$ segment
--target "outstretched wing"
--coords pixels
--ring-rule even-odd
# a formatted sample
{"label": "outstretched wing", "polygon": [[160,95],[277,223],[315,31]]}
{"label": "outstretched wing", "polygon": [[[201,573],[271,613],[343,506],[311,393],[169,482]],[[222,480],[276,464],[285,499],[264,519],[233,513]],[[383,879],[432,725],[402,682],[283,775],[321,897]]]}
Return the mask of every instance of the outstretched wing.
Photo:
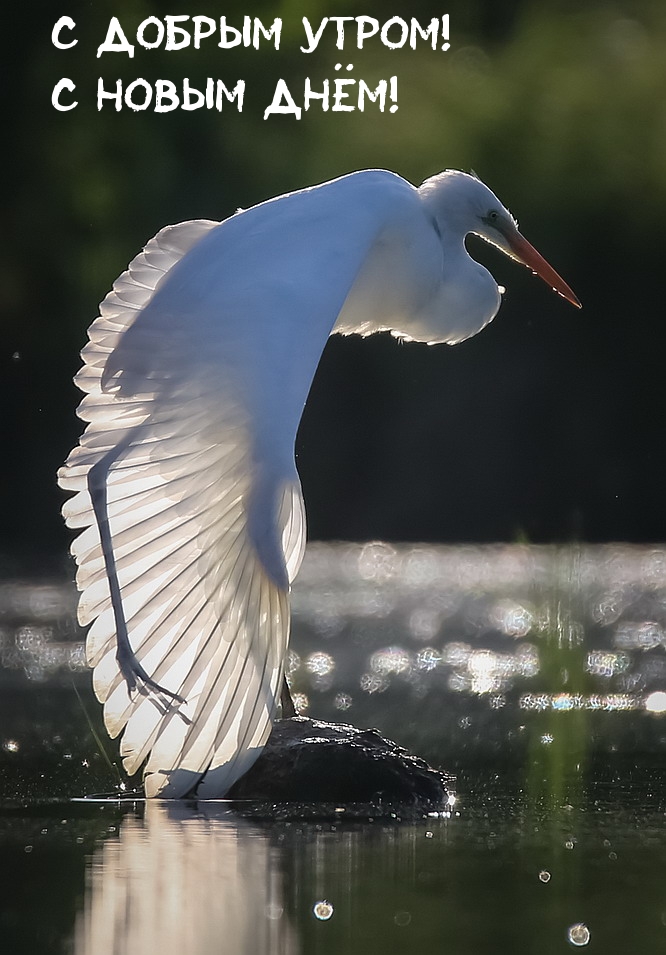
{"label": "outstretched wing", "polygon": [[62,487],[77,493],[63,508],[68,525],[84,529],[71,548],[77,562],[81,625],[91,624],[86,649],[110,736],[123,735],[120,752],[130,775],[145,762],[146,794],[179,797],[196,789],[198,797],[221,796],[253,762],[268,737],[279,694],[289,630],[288,587],[300,564],[305,542],[305,514],[293,457],[295,433],[319,356],[349,290],[382,224],[378,200],[341,207],[338,182],[324,187],[287,196],[241,213],[222,223],[193,222],[167,228],[156,236],[115,284],[90,330],[77,383],[86,394],[78,410],[88,427],[58,476]]}

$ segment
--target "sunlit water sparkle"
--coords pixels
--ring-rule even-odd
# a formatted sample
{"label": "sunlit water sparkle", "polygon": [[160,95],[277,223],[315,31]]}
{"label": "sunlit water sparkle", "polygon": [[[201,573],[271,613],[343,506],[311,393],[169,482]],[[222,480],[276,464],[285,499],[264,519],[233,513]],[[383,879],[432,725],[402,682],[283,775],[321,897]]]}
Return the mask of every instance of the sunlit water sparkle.
{"label": "sunlit water sparkle", "polygon": [[458,791],[448,807],[415,824],[392,818],[350,822],[343,811],[321,821],[247,821],[223,805],[72,804],[67,798],[95,792],[122,792],[137,782],[121,777],[116,744],[106,738],[84,660],[82,636],[75,623],[76,592],[71,582],[17,580],[0,583],[0,854],[12,876],[0,906],[0,928],[7,951],[99,955],[175,950],[181,955],[340,952],[454,951],[459,955],[538,950],[546,955],[588,945],[608,955],[662,952],[666,943],[666,907],[658,878],[666,860],[666,548],[397,547],[379,542],[366,545],[312,545],[293,591],[294,627],[287,672],[298,708],[312,716],[374,727],[441,767],[458,773]]}

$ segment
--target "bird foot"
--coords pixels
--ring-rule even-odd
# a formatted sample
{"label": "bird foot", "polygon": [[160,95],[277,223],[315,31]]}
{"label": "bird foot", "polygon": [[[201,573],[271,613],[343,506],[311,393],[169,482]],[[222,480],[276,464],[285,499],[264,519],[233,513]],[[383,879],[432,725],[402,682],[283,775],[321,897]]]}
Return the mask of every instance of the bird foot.
{"label": "bird foot", "polygon": [[116,656],[120,672],[126,683],[130,693],[143,690],[157,694],[167,698],[172,703],[184,704],[187,702],[184,697],[162,686],[149,676],[132,651],[119,645]]}

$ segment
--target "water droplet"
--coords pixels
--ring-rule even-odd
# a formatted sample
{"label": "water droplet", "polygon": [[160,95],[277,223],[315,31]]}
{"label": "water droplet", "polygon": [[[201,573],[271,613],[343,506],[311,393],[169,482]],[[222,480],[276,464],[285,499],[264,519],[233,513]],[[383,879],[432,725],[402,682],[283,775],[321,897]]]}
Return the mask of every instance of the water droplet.
{"label": "water droplet", "polygon": [[382,692],[387,689],[388,683],[385,678],[375,673],[364,673],[360,678],[360,686],[363,691],[369,694],[372,694],[376,692]]}
{"label": "water droplet", "polygon": [[370,660],[369,659],[371,671],[380,675],[399,674],[409,670],[412,664],[411,654],[403,648],[399,646],[390,646],[377,651],[371,655]]}
{"label": "water droplet", "polygon": [[319,920],[325,921],[331,918],[334,910],[332,904],[325,900],[319,900],[313,907],[313,915]]}
{"label": "water droplet", "polygon": [[330,654],[323,652],[313,652],[307,659],[305,665],[308,671],[317,676],[322,676],[332,672],[335,667],[335,662],[333,658]]}
{"label": "water droplet", "polygon": [[400,911],[395,914],[394,919],[395,924],[399,926],[404,926],[408,925],[411,921],[411,913],[404,911]]}
{"label": "water droplet", "polygon": [[542,870],[539,874],[539,880],[543,883],[548,883],[551,878],[551,873],[546,870]]}
{"label": "water droplet", "polygon": [[644,703],[645,709],[649,712],[657,714],[662,714],[666,712],[666,693],[662,691],[655,691],[647,696]]}
{"label": "water droplet", "polygon": [[586,946],[590,940],[590,931],[584,923],[575,923],[568,928],[568,939],[571,944],[578,947]]}

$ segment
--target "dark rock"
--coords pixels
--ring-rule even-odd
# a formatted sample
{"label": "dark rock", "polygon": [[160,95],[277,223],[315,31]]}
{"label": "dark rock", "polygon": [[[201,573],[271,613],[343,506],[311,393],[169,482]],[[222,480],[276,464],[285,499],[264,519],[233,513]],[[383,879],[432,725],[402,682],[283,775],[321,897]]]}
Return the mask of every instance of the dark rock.
{"label": "dark rock", "polygon": [[252,815],[276,815],[279,803],[326,804],[332,807],[331,811],[350,810],[354,803],[359,811],[351,815],[392,815],[409,811],[409,815],[449,809],[448,798],[454,791],[453,778],[431,768],[426,762],[381,736],[376,729],[362,730],[346,724],[333,724],[301,717],[277,721],[262,754],[247,774],[238,781],[226,797],[233,800],[250,800],[273,804],[268,814],[265,806],[246,807]]}

